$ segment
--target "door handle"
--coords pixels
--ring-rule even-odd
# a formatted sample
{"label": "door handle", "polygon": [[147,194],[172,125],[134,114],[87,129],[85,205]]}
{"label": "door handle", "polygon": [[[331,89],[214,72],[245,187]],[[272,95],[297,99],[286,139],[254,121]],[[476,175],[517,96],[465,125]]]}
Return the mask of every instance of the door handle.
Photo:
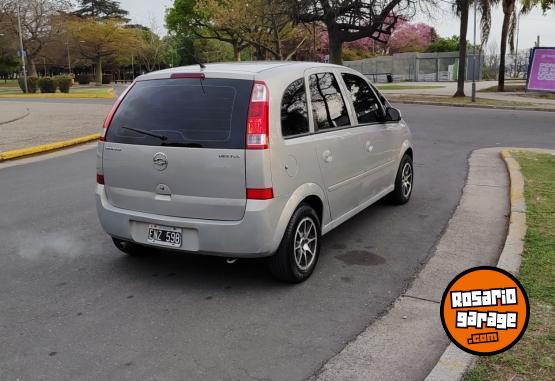
{"label": "door handle", "polygon": [[365,148],[368,152],[372,152],[373,148],[373,144],[372,146],[371,141],[367,141],[365,144]]}
{"label": "door handle", "polygon": [[322,154],[323,160],[327,163],[331,162],[333,159],[333,157],[330,150],[325,150]]}

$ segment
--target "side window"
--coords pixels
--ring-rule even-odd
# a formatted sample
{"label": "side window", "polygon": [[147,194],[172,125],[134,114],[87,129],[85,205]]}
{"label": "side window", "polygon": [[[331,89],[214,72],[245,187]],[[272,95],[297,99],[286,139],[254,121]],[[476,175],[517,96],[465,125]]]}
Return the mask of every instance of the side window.
{"label": "side window", "polygon": [[309,80],[311,99],[311,103],[315,126],[318,130],[322,130],[332,128],[351,125],[345,102],[341,94],[338,82],[332,73],[320,73],[311,75]]}
{"label": "side window", "polygon": [[342,77],[351,95],[351,97],[358,121],[361,124],[381,121],[381,113],[382,113],[379,102],[371,88],[365,80],[358,76],[346,73],[342,73]]}
{"label": "side window", "polygon": [[281,109],[281,122],[282,134],[284,137],[306,133],[309,131],[308,113],[305,87],[303,77],[290,84],[285,91],[282,98]]}

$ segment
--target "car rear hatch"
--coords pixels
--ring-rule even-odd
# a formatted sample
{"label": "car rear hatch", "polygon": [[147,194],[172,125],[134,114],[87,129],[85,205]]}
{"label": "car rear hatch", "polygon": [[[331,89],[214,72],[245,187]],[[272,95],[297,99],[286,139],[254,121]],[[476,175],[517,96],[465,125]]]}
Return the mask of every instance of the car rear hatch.
{"label": "car rear hatch", "polygon": [[243,217],[246,205],[245,168],[245,134],[249,104],[253,83],[250,79],[204,78],[204,74],[194,73],[167,79],[144,80],[136,82],[124,98],[112,117],[106,132],[102,163],[106,195],[110,203],[120,208],[162,215],[190,218],[222,220],[239,220]]}

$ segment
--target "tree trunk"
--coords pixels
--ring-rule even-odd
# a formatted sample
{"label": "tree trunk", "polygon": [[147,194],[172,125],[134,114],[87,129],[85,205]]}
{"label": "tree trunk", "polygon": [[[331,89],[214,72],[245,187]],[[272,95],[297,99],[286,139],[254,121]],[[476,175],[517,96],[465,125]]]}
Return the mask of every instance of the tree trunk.
{"label": "tree trunk", "polygon": [[239,43],[233,43],[232,46],[233,46],[234,60],[237,61],[241,61],[241,52],[239,48]]}
{"label": "tree trunk", "polygon": [[335,35],[332,28],[328,27],[329,52],[329,59],[330,63],[335,64],[342,65],[343,61],[342,56],[342,42],[339,37],[340,36]]}
{"label": "tree trunk", "polygon": [[33,58],[29,56],[27,56],[27,60],[26,64],[27,64],[28,73],[27,73],[29,77],[36,77],[38,76],[35,63]]}
{"label": "tree trunk", "polygon": [[507,43],[508,36],[510,24],[510,19],[512,14],[514,10],[514,1],[508,0],[510,1],[505,0],[503,3],[503,7],[504,17],[502,27],[501,39],[500,54],[499,72],[498,79],[498,87],[497,92],[504,92],[505,72],[505,62]]}
{"label": "tree trunk", "polygon": [[95,83],[96,81],[96,86],[101,86],[102,84],[102,62],[100,57],[99,57],[96,63],[96,76]]}
{"label": "tree trunk", "polygon": [[463,0],[463,4],[460,17],[459,52],[458,79],[457,77],[457,90],[453,97],[465,97],[464,86],[465,82],[466,66],[467,36],[468,23],[469,11],[469,0]]}

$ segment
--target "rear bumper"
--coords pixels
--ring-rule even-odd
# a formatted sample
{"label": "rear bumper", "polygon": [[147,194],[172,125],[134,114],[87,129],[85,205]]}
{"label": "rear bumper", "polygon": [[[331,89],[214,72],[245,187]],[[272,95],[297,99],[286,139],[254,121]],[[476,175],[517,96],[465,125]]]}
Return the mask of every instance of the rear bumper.
{"label": "rear bumper", "polygon": [[240,221],[223,221],[173,217],[133,211],[115,207],[107,200],[103,185],[96,185],[96,202],[99,219],[104,230],[111,236],[145,245],[150,245],[146,240],[148,224],[156,224],[183,228],[183,243],[181,248],[171,248],[178,251],[229,257],[263,257],[271,255],[278,249],[280,238],[275,237],[276,226],[283,207],[281,199],[263,200],[248,200],[244,216]]}

